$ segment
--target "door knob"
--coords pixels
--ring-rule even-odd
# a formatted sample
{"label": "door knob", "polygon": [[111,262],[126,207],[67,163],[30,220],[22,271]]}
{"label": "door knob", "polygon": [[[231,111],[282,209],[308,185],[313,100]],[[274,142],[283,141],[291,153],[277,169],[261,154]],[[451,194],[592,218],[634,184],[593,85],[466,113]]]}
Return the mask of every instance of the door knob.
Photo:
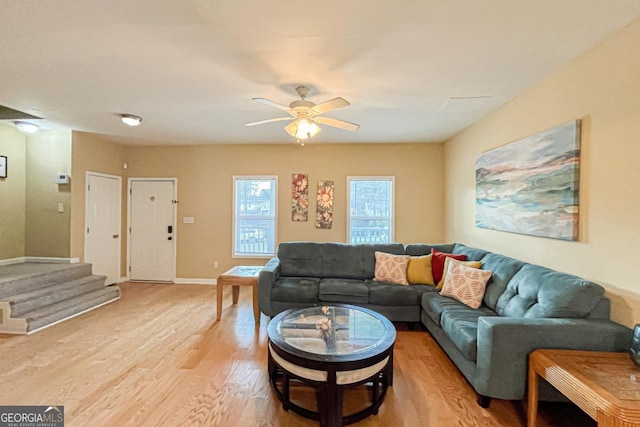
{"label": "door knob", "polygon": [[168,240],[172,240],[172,237],[170,236],[169,235]]}
{"label": "door knob", "polygon": [[119,235],[118,234],[114,234],[112,237],[115,239],[119,237]]}

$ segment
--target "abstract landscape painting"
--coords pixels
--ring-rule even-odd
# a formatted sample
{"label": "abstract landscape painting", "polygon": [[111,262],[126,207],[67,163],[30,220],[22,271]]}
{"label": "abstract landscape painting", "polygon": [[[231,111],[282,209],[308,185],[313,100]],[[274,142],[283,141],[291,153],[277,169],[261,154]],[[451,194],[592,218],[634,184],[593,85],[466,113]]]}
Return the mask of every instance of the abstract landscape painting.
{"label": "abstract landscape painting", "polygon": [[579,119],[489,151],[479,155],[476,161],[476,227],[565,240],[578,240],[579,174],[581,124]]}

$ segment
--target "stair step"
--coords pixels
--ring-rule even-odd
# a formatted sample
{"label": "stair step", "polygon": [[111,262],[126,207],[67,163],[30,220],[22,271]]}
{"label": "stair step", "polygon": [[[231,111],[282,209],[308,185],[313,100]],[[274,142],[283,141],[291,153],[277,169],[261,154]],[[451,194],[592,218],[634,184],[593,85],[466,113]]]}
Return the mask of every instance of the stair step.
{"label": "stair step", "polygon": [[106,287],[104,289],[96,290],[83,294],[52,304],[35,308],[27,312],[23,313],[20,317],[26,318],[27,320],[32,321],[46,317],[59,311],[65,311],[70,308],[72,309],[78,305],[82,305],[83,302],[104,294],[115,292]]}
{"label": "stair step", "polygon": [[81,278],[92,274],[92,268],[91,264],[82,263],[72,264],[52,264],[30,263],[24,263],[0,267],[0,299],[7,300],[10,295],[21,294],[50,286],[51,284],[67,282]]}
{"label": "stair step", "polygon": [[23,314],[37,307],[41,307],[49,305],[87,293],[96,290],[104,288],[105,276],[93,275],[71,281],[52,285],[47,287],[16,295],[11,296],[7,298],[11,304],[11,309],[12,317],[23,317]]}
{"label": "stair step", "polygon": [[98,306],[105,303],[114,301],[120,297],[120,289],[116,286],[108,286],[99,291],[95,291],[74,299],[73,305],[67,306],[61,303],[57,304],[57,309],[52,311],[49,306],[42,309],[33,311],[30,315],[31,317],[29,323],[28,332],[32,332],[43,327],[70,317]]}

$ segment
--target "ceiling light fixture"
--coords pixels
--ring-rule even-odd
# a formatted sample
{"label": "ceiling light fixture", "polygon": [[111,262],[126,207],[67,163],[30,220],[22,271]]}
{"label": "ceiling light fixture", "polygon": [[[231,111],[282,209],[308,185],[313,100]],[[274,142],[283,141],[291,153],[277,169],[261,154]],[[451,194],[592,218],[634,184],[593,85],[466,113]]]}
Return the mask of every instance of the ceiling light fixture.
{"label": "ceiling light fixture", "polygon": [[141,117],[135,115],[127,114],[121,114],[121,121],[129,126],[137,126],[141,123],[142,119]]}
{"label": "ceiling light fixture", "polygon": [[15,121],[14,123],[18,130],[19,130],[24,133],[28,134],[32,134],[38,131],[39,127],[37,124],[34,124],[29,122],[19,121]]}
{"label": "ceiling light fixture", "polygon": [[318,134],[322,129],[311,119],[305,116],[301,116],[299,117],[284,128],[290,135],[294,137],[298,140],[303,140],[311,138]]}

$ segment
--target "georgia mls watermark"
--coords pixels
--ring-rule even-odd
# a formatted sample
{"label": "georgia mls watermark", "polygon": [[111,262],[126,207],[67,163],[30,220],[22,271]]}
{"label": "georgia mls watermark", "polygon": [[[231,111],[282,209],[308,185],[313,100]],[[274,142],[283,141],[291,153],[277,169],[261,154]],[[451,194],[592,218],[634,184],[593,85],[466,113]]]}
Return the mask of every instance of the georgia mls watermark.
{"label": "georgia mls watermark", "polygon": [[64,427],[64,406],[0,406],[0,427]]}

